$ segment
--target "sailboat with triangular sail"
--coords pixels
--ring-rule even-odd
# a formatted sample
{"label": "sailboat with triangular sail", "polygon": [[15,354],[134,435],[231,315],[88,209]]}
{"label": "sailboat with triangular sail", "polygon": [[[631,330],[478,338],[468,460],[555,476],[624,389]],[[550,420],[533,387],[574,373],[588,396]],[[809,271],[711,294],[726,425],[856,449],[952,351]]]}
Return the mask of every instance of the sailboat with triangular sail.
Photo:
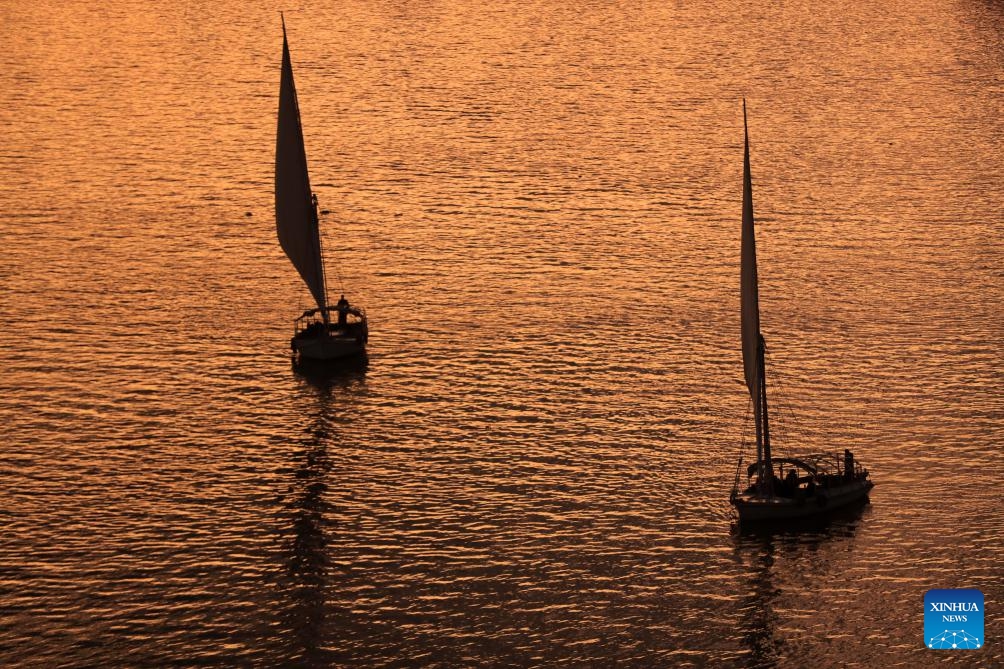
{"label": "sailboat with triangular sail", "polygon": [[304,312],[295,319],[291,347],[295,355],[302,359],[329,360],[363,354],[368,338],[368,324],[364,310],[349,303],[344,296],[332,307],[328,298],[324,259],[321,243],[317,197],[311,190],[301,122],[285,26],[283,18],[283,49],[278,114],[275,173],[275,207],[277,232],[280,245],[306,285],[317,306]]}
{"label": "sailboat with triangular sail", "polygon": [[741,334],[743,363],[746,384],[752,401],[757,453],[755,461],[746,467],[746,486],[740,486],[743,462],[740,456],[730,501],[737,511],[740,521],[777,521],[815,516],[836,508],[866,499],[873,485],[866,470],[855,459],[850,450],[845,449],[842,453],[816,453],[791,457],[773,457],[771,452],[770,427],[765,360],[765,341],[760,329],[759,296],[746,107],[744,99],[744,161],[740,279],[741,289]]}

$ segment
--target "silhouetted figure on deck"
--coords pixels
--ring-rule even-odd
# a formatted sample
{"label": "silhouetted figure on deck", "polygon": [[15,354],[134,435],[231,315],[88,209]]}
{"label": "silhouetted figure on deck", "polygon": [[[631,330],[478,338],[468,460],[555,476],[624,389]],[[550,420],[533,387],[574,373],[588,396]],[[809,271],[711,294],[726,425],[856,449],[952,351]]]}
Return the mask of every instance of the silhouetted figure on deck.
{"label": "silhouetted figure on deck", "polygon": [[785,490],[788,497],[794,497],[798,487],[798,474],[795,468],[790,468],[784,480]]}
{"label": "silhouetted figure on deck", "polygon": [[336,305],[338,313],[338,318],[337,323],[339,327],[345,327],[347,323],[347,316],[349,311],[350,305],[343,293]]}

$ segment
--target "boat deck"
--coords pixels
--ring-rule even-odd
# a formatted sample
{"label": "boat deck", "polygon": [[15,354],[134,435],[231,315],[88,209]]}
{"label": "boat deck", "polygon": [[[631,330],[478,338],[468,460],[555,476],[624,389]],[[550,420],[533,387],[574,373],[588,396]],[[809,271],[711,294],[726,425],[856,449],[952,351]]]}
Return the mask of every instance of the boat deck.
{"label": "boat deck", "polygon": [[873,484],[868,478],[868,471],[856,462],[848,450],[844,454],[822,453],[797,457],[772,459],[769,464],[769,473],[761,480],[762,468],[766,464],[759,462],[753,463],[746,469],[749,477],[756,475],[758,479],[739,492],[739,469],[730,501],[738,512],[740,520],[781,520],[814,516],[867,498]]}

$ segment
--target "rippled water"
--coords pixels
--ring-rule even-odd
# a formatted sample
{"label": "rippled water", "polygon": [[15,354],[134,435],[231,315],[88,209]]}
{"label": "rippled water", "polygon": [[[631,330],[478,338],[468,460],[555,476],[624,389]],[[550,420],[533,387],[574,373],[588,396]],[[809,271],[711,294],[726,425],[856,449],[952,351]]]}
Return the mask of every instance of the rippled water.
{"label": "rippled water", "polygon": [[[1002,359],[1004,124],[1004,8],[997,2],[839,3],[504,3],[308,2],[285,7],[314,185],[336,285],[371,313],[370,362],[326,377],[295,372],[287,356],[291,322],[309,298],[276,244],[272,214],[272,168],[281,40],[277,4],[39,1],[3,5],[0,261],[0,440],[3,446],[0,557],[0,663],[6,666],[918,666],[1003,664]],[[787,439],[793,450],[852,447],[877,481],[870,507],[810,533],[745,536],[731,532],[727,500],[747,414],[739,348],[738,272],[743,96],[748,99],[764,327]],[[934,587],[977,587],[986,594],[987,647],[957,655],[923,650],[922,599]]]}

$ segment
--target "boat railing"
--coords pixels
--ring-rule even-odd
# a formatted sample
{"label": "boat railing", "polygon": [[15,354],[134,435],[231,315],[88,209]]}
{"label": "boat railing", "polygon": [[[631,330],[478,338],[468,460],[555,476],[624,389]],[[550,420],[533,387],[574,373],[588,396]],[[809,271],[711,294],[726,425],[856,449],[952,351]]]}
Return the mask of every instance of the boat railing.
{"label": "boat railing", "polygon": [[[803,475],[797,479],[802,483],[812,481],[815,485],[828,488],[850,480],[859,480],[867,477],[868,471],[855,458],[850,469],[850,476],[848,476],[848,455],[822,452],[796,457],[772,457],[771,467],[772,473],[780,479],[785,478],[780,472],[786,465],[803,470]],[[742,457],[740,457],[733,489],[738,489],[742,468]],[[756,474],[759,462],[753,462],[747,468],[746,475],[751,478]]]}
{"label": "boat railing", "polygon": [[[301,332],[323,322],[323,316],[326,312],[330,319],[337,316],[340,313],[338,307],[328,307],[322,310],[318,308],[306,310],[298,317],[294,321],[294,334]],[[351,306],[345,309],[347,324],[351,325],[367,322],[366,310],[361,307]]]}

